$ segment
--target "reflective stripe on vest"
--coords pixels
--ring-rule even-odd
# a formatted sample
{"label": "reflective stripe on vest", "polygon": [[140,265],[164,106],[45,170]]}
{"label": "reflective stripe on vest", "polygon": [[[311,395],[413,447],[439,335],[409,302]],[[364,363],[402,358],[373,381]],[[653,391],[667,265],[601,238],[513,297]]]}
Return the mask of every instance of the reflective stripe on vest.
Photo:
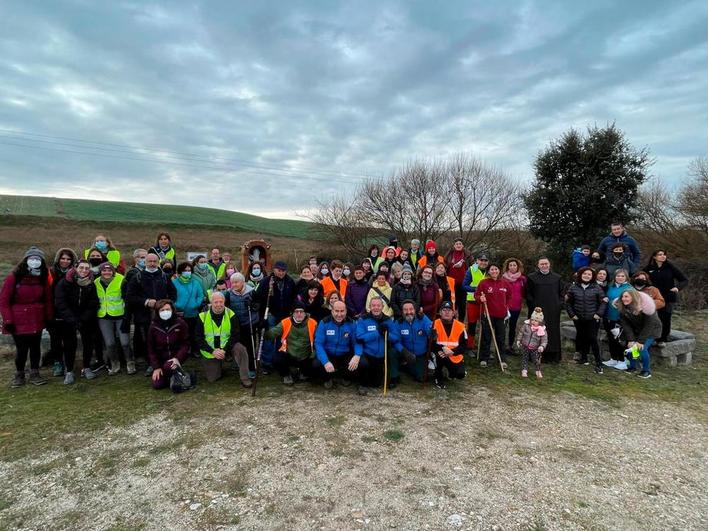
{"label": "reflective stripe on vest", "polygon": [[[480,270],[478,264],[473,264],[470,268],[471,277],[471,281],[469,285],[475,287],[486,277],[486,273],[481,271]],[[475,293],[467,293],[467,301],[472,303],[475,299]]]}
{"label": "reflective stripe on vest", "polygon": [[[321,284],[325,297],[327,297],[329,293],[336,290],[336,287],[332,278],[328,277],[322,278]],[[338,292],[343,302],[345,299],[346,290],[348,283],[348,281],[342,277],[340,277],[339,282],[339,288]]]}
{"label": "reflective stripe on vest", "polygon": [[122,295],[121,288],[124,276],[117,272],[105,290],[100,278],[95,279],[94,283],[96,287],[99,301],[99,307],[97,315],[100,319],[108,315],[114,317],[118,317],[124,315],[125,311],[125,305]]}
{"label": "reflective stripe on vest", "polygon": [[[120,263],[120,252],[114,249],[113,250],[109,250],[106,256],[108,260],[114,267],[118,267]],[[89,254],[91,249],[84,249],[84,258],[88,259]]]}
{"label": "reflective stripe on vest", "polygon": [[[281,346],[278,350],[282,352],[286,352],[287,348],[287,338],[291,331],[293,322],[291,317],[281,320],[282,327]],[[311,349],[313,348],[313,344],[315,332],[317,326],[317,322],[311,318],[307,318],[307,322],[309,338]]]}
{"label": "reflective stripe on vest", "polygon": [[[213,350],[215,343],[215,336],[220,338],[220,348],[223,348],[229,341],[231,329],[231,319],[234,315],[234,312],[226,307],[222,319],[221,326],[217,328],[212,318],[210,311],[200,313],[199,317],[204,326],[204,335],[207,343]],[[201,355],[206,358],[213,359],[214,355],[205,350],[201,350]]]}
{"label": "reflective stripe on vest", "polygon": [[[441,345],[447,347],[452,350],[459,346],[462,335],[465,331],[465,327],[464,324],[457,320],[453,320],[450,336],[447,335],[446,331],[441,319],[436,319],[433,325],[433,328],[437,335],[436,342]],[[463,358],[463,354],[449,356],[450,361],[454,363],[460,363]]]}

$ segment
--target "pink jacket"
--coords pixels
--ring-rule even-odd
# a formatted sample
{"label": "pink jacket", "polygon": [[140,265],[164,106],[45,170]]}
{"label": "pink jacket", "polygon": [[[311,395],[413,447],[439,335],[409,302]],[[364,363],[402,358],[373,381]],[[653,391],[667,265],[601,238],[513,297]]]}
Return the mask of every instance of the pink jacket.
{"label": "pink jacket", "polygon": [[521,275],[515,282],[506,277],[502,277],[507,281],[511,289],[511,298],[509,304],[509,309],[512,311],[520,311],[525,299],[525,292],[527,280],[526,275]]}

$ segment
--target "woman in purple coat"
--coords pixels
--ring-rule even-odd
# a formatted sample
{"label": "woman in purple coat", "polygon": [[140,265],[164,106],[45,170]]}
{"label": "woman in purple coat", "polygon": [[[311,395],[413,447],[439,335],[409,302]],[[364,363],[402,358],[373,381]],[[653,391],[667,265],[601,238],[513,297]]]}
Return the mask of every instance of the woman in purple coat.
{"label": "woman in purple coat", "polygon": [[177,315],[173,302],[167,298],[157,302],[155,307],[156,313],[148,331],[147,342],[147,349],[150,366],[154,368],[151,378],[153,389],[162,389],[169,386],[172,373],[181,366],[187,358],[190,345],[189,328],[185,321]]}
{"label": "woman in purple coat", "polygon": [[16,372],[11,387],[22,387],[25,383],[25,367],[28,355],[30,359],[30,383],[41,385],[46,383],[46,379],[41,377],[39,371],[41,352],[41,341],[42,331],[53,317],[52,292],[48,269],[43,251],[32,245],[26,252],[22,260],[7,277],[0,292],[0,312],[3,322],[2,332],[7,335],[12,335],[16,348],[15,364]]}

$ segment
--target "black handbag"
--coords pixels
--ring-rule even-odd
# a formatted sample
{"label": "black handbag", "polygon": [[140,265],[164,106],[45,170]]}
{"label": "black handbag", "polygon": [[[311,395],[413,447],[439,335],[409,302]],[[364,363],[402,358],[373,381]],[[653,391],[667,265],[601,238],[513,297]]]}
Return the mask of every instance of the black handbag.
{"label": "black handbag", "polygon": [[175,393],[180,393],[192,389],[196,387],[196,373],[187,373],[179,366],[173,373],[170,379],[170,389]]}

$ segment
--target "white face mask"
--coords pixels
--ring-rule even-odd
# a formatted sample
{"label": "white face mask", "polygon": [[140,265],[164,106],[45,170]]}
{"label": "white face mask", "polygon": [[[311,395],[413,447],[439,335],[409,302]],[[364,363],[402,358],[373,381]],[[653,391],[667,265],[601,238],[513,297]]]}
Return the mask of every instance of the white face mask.
{"label": "white face mask", "polygon": [[349,276],[351,272],[349,269],[344,269],[343,271],[343,275],[345,276]]}
{"label": "white face mask", "polygon": [[172,316],[172,311],[170,310],[163,310],[159,312],[159,315],[162,320],[169,320]]}
{"label": "white face mask", "polygon": [[322,268],[321,270],[321,274],[323,275],[327,275],[329,272],[330,271],[326,268]]}
{"label": "white face mask", "polygon": [[40,268],[42,263],[41,259],[35,258],[30,258],[27,260],[27,264],[30,269],[38,269]]}

